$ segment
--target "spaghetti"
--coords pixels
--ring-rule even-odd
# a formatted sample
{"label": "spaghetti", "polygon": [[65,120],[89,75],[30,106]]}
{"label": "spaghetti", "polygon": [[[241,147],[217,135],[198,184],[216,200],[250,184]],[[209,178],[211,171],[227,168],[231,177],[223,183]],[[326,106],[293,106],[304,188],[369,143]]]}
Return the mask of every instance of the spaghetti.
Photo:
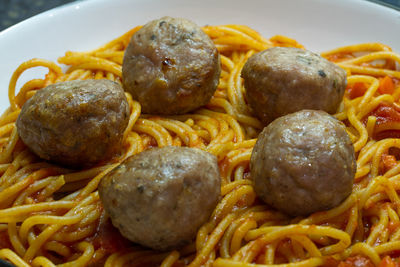
{"label": "spaghetti", "polygon": [[[0,118],[0,234],[0,257],[18,266],[160,266],[164,267],[173,266],[269,266],[275,264],[286,266],[352,266],[361,262],[367,265],[395,266],[400,248],[400,163],[400,104],[400,56],[383,44],[371,43],[343,47],[323,53],[323,57],[335,62],[348,72],[348,86],[343,102],[335,116],[346,125],[357,155],[357,170],[352,193],[341,205],[331,210],[313,214],[306,218],[290,218],[269,208],[258,200],[254,192],[249,172],[249,161],[256,138],[263,126],[251,113],[246,101],[240,73],[244,63],[254,53],[275,46],[302,47],[298,42],[283,36],[275,36],[268,40],[246,26],[239,25],[203,26],[204,31],[211,37],[221,54],[222,71],[218,88],[210,102],[206,106],[191,114],[165,117],[140,114],[140,105],[126,93],[130,108],[130,120],[124,135],[123,154],[103,165],[75,172],[44,162],[31,153],[19,139],[16,131],[15,122],[22,106],[37,90],[56,82],[78,79],[109,79],[121,83],[121,67],[124,51],[131,37],[140,27],[135,28],[120,37],[91,52],[67,52],[58,62],[69,66],[65,74],[57,64],[41,59],[32,59],[20,65],[11,78],[9,89],[10,106]],[[124,240],[110,224],[99,199],[97,187],[102,177],[128,157],[151,147],[168,145],[198,147],[217,156],[222,178],[221,199],[208,222],[199,229],[194,243],[178,251],[158,252],[137,246]],[[43,65],[49,70],[44,79],[34,79],[24,84],[16,95],[16,82],[24,70]]]}

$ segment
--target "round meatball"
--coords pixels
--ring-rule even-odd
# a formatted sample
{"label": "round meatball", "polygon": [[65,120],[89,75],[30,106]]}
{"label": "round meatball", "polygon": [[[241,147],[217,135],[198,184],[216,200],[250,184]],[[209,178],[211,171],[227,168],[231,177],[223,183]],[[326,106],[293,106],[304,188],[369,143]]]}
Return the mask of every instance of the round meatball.
{"label": "round meatball", "polygon": [[113,225],[119,229],[123,236],[136,243],[158,250],[167,250],[181,247],[191,242],[196,235],[198,228],[208,220],[218,201],[220,193],[220,176],[216,157],[199,149],[180,147],[165,147],[163,148],[154,148],[140,153],[129,158],[118,167],[103,178],[99,187],[99,193],[105,209],[111,218]]}
{"label": "round meatball", "polygon": [[244,84],[249,105],[253,109],[256,116],[266,125],[281,116],[304,109],[324,110],[329,113],[335,113],[343,97],[347,82],[345,70],[318,55],[308,51],[296,48],[276,47],[265,50],[250,57],[242,69],[241,75],[244,80]]}
{"label": "round meatball", "polygon": [[330,209],[338,205],[351,194],[353,181],[356,170],[356,164],[353,146],[343,124],[330,115],[323,111],[304,110],[278,118],[266,127],[259,136],[252,153],[250,165],[251,175],[254,180],[255,191],[261,199],[274,208],[292,216],[305,215],[318,211]]}
{"label": "round meatball", "polygon": [[129,118],[129,106],[122,88],[118,83],[108,80],[76,80],[52,84],[40,90],[24,104],[16,122],[18,133],[24,143],[40,158],[70,167],[86,167],[110,158],[121,149],[123,133],[128,124]]}
{"label": "round meatball", "polygon": [[143,113],[171,115],[187,113],[208,103],[217,88],[221,69],[219,54],[212,40],[195,24],[187,19],[164,17],[163,18],[149,22],[133,35],[124,55],[122,70],[124,89],[132,94],[133,98],[140,102]]}

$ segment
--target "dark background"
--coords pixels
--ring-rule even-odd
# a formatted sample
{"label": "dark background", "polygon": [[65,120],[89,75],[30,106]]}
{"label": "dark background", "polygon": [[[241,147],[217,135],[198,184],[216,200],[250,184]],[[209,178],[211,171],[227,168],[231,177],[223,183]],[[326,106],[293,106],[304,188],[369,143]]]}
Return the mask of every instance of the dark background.
{"label": "dark background", "polygon": [[[58,6],[73,2],[77,2],[77,0],[0,0],[0,31],[1,31],[19,22],[37,14]],[[400,0],[375,0],[371,1],[381,3],[390,7],[400,10]]]}
{"label": "dark background", "polygon": [[40,13],[53,8],[72,2],[77,2],[74,0],[0,0],[0,31],[1,31],[21,21]]}

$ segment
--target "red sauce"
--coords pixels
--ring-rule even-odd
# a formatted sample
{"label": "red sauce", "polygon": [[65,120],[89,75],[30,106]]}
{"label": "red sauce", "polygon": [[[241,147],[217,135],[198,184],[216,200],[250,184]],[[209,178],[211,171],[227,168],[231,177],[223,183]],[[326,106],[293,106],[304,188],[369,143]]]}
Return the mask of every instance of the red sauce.
{"label": "red sauce", "polygon": [[396,260],[396,262],[400,262],[400,250],[394,250],[389,253],[387,253],[387,257],[388,255],[392,260]]}
{"label": "red sauce", "polygon": [[381,158],[380,167],[379,165],[380,173],[382,173],[383,174],[397,165],[397,161],[395,156],[388,154],[384,154],[386,153],[382,154]]}
{"label": "red sauce", "polygon": [[321,266],[326,267],[337,267],[340,263],[340,261],[335,259],[331,257],[330,257],[326,258],[326,259],[323,265]]}
{"label": "red sauce", "polygon": [[[381,140],[387,138],[400,138],[400,130],[396,129],[400,127],[400,107],[395,104],[382,103],[374,110],[363,119],[364,126],[366,124],[368,116],[375,116],[377,120],[374,130],[373,138],[376,140]],[[382,154],[380,166],[380,173],[384,173],[396,166],[400,157],[400,149],[393,147],[386,152]]]}
{"label": "red sauce", "polygon": [[0,232],[0,249],[7,248],[12,248],[11,243],[9,239],[7,231],[4,231]]}
{"label": "red sauce", "polygon": [[149,149],[154,147],[158,147],[158,145],[156,139],[153,139],[155,138],[151,136],[146,134],[140,134],[141,139],[145,140],[144,141],[143,144],[145,149]]}
{"label": "red sauce", "polygon": [[348,258],[346,260],[339,263],[338,267],[373,267],[375,266],[370,259],[365,257],[365,256],[360,255],[356,255]]}
{"label": "red sauce", "polygon": [[365,83],[360,82],[356,82],[356,83],[348,85],[346,89],[346,95],[349,99],[353,99],[364,95],[368,88],[365,84]]}
{"label": "red sauce", "polygon": [[110,220],[107,220],[104,224],[100,225],[96,234],[93,241],[93,244],[96,249],[102,248],[109,253],[113,253],[124,250],[125,248],[130,246],[130,241],[124,238],[116,228],[112,224]]}
{"label": "red sauce", "polygon": [[378,267],[400,267],[400,263],[399,263],[398,259],[394,260],[389,256],[385,256],[380,263]]}
{"label": "red sauce", "polygon": [[330,55],[329,55],[325,58],[333,62],[339,62],[344,60],[348,60],[353,58],[355,57],[351,54],[346,52],[347,53],[337,53]]}
{"label": "red sauce", "polygon": [[392,129],[391,125],[396,124],[400,124],[400,108],[395,105],[386,103],[382,103],[373,111],[364,118],[363,122],[366,123],[368,116],[375,116],[377,119],[373,139],[380,140],[386,138],[400,138],[400,130]]}
{"label": "red sauce", "polygon": [[391,121],[400,122],[400,109],[398,106],[391,104],[385,103],[381,103],[370,115],[377,117],[377,121],[379,125],[380,124]]}
{"label": "red sauce", "polygon": [[379,93],[384,94],[393,94],[395,90],[395,83],[393,78],[389,76],[384,76],[386,77],[380,78],[379,82],[380,84],[378,90]]}
{"label": "red sauce", "polygon": [[389,222],[388,226],[389,234],[391,234],[398,230],[398,229],[400,226],[400,222],[398,221],[394,222],[392,221],[390,222]]}
{"label": "red sauce", "polygon": [[266,247],[264,247],[258,254],[258,255],[255,261],[256,264],[265,264],[266,258]]}
{"label": "red sauce", "polygon": [[228,172],[229,166],[230,161],[228,157],[224,157],[221,161],[218,162],[219,167],[221,176],[222,177],[226,176]]}

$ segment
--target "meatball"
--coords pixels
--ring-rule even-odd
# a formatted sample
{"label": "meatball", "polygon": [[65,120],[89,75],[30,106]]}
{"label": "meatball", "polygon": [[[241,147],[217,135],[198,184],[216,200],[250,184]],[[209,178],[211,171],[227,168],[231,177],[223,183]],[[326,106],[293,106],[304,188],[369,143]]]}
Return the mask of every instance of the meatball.
{"label": "meatball", "polygon": [[129,106],[122,88],[118,83],[108,80],[76,80],[52,84],[40,90],[24,104],[16,122],[18,133],[24,143],[40,158],[70,167],[85,167],[110,158],[120,150],[124,131],[128,124],[129,118]]}
{"label": "meatball", "polygon": [[164,17],[163,18],[149,22],[133,35],[124,55],[122,70],[124,89],[140,102],[143,113],[171,115],[187,113],[208,103],[217,88],[221,69],[219,54],[212,40],[195,24],[187,19]]}
{"label": "meatball", "polygon": [[305,215],[318,211],[330,209],[340,204],[345,198],[351,194],[353,181],[356,170],[356,164],[353,146],[343,124],[330,115],[323,111],[304,110],[278,118],[267,126],[260,134],[252,153],[250,165],[251,174],[257,195],[272,207],[292,216]]}
{"label": "meatball", "polygon": [[199,227],[209,218],[218,201],[220,193],[220,176],[216,157],[199,149],[180,147],[164,147],[162,148],[154,148],[140,153],[129,158],[118,167],[103,178],[99,187],[99,193],[105,209],[111,218],[113,225],[119,229],[123,236],[136,243],[158,250],[167,250],[180,247],[189,243],[193,240]]}
{"label": "meatball", "polygon": [[246,95],[249,105],[254,111],[256,116],[266,125],[281,116],[304,109],[324,110],[329,113],[335,113],[343,97],[347,82],[346,73],[342,68],[312,52],[296,48],[274,47],[251,56],[245,64],[242,70],[241,75],[244,80]]}

